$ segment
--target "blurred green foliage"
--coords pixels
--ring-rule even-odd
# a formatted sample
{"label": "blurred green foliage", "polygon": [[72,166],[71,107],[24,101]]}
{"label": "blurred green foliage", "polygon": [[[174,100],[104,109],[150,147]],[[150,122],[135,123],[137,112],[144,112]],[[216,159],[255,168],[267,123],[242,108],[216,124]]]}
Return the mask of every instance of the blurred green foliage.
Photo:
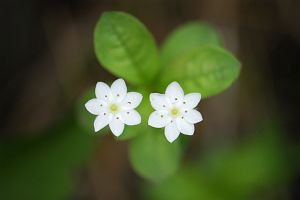
{"label": "blurred green foliage", "polygon": [[288,179],[290,175],[291,169],[286,156],[287,154],[285,142],[279,129],[272,126],[266,125],[266,127],[252,134],[252,138],[246,138],[246,140],[236,145],[223,145],[211,147],[211,150],[203,153],[198,162],[190,163],[183,167],[173,176],[169,179],[159,184],[154,185],[150,184],[145,185],[144,194],[146,199],[165,200],[176,200],[187,199],[191,200],[206,199],[212,200],[253,199],[258,199],[261,192],[275,189],[281,187]]}
{"label": "blurred green foliage", "polygon": [[218,94],[230,86],[238,76],[240,69],[240,64],[236,58],[220,46],[220,40],[215,30],[205,23],[197,22],[192,22],[182,26],[173,31],[163,44],[159,55],[153,37],[143,24],[137,19],[129,14],[122,12],[105,12],[101,16],[96,26],[94,34],[94,40],[95,52],[100,63],[107,69],[115,75],[123,78],[134,85],[135,89],[143,94],[143,102],[137,110],[141,113],[142,119],[142,124],[138,126],[127,126],[123,134],[119,139],[132,139],[130,150],[130,156],[132,165],[136,172],[148,179],[154,181],[161,181],[174,174],[179,164],[181,148],[179,144],[169,144],[163,137],[163,131],[151,128],[147,124],[147,119],[152,110],[149,100],[149,96],[150,92],[162,92],[164,87],[172,81],[178,81],[186,92],[200,92],[204,98],[210,96]]}
{"label": "blurred green foliage", "polygon": [[94,137],[79,127],[74,117],[70,117],[55,127],[43,133],[37,138],[21,138],[16,141],[7,142],[0,142],[0,199],[12,200],[16,199],[29,200],[39,199],[48,200],[69,198],[74,189],[74,179],[77,172],[78,168],[82,162],[88,159],[91,154]]}

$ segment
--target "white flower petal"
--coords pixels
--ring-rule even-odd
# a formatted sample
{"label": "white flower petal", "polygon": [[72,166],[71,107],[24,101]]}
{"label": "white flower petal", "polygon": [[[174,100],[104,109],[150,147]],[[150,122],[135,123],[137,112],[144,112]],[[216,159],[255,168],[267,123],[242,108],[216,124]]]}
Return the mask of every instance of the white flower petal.
{"label": "white flower petal", "polygon": [[127,87],[124,80],[122,79],[118,79],[114,81],[111,86],[111,90],[113,97],[116,100],[114,101],[120,102],[125,98],[127,91]]}
{"label": "white flower petal", "polygon": [[118,137],[119,136],[123,133],[124,129],[124,123],[120,116],[118,115],[116,115],[109,124],[109,126],[113,134]]}
{"label": "white flower petal", "polygon": [[165,131],[164,132],[167,139],[171,144],[174,140],[176,140],[180,134],[180,132],[177,127],[175,122],[173,122],[169,124],[165,127]]}
{"label": "white flower petal", "polygon": [[171,116],[170,118],[166,112],[157,111],[155,111],[151,113],[148,120],[148,125],[149,125],[156,128],[160,128],[164,127],[171,122]]}
{"label": "white flower petal", "polygon": [[140,93],[134,92],[128,92],[126,96],[123,101],[122,100],[121,106],[127,109],[133,109],[137,107],[141,102],[143,97],[142,96]]}
{"label": "white flower petal", "polygon": [[121,112],[121,116],[123,120],[126,125],[136,125],[141,123],[141,117],[139,113],[135,110],[129,110]]}
{"label": "white flower petal", "polygon": [[104,112],[102,113],[98,116],[96,118],[94,122],[94,128],[95,132],[97,132],[109,124],[112,118],[112,115],[107,113],[108,112]]}
{"label": "white flower petal", "polygon": [[102,112],[107,105],[107,103],[105,101],[98,99],[95,98],[90,100],[85,104],[85,107],[91,114],[98,115]]}
{"label": "white flower petal", "polygon": [[180,85],[176,82],[173,82],[169,84],[167,88],[165,93],[167,97],[168,97],[171,102],[171,103],[182,102],[182,101],[184,97],[184,93]]}
{"label": "white flower petal", "polygon": [[184,119],[180,117],[176,119],[176,123],[177,127],[181,133],[185,134],[186,135],[193,135],[194,131],[194,125],[190,123],[189,123]]}
{"label": "white flower petal", "polygon": [[184,114],[184,118],[190,123],[194,124],[202,121],[203,120],[202,116],[200,112],[194,109],[190,110],[189,110]]}
{"label": "white flower petal", "polygon": [[199,93],[190,93],[186,95],[185,94],[183,102],[183,106],[188,109],[192,109],[196,107],[200,101],[201,99],[201,94]]}
{"label": "white flower petal", "polygon": [[97,98],[107,101],[109,101],[111,98],[111,91],[108,85],[102,82],[98,82],[96,85],[95,93]]}
{"label": "white flower petal", "polygon": [[150,100],[152,107],[156,110],[166,110],[171,106],[171,102],[166,97],[164,94],[155,93],[151,93],[150,96]]}

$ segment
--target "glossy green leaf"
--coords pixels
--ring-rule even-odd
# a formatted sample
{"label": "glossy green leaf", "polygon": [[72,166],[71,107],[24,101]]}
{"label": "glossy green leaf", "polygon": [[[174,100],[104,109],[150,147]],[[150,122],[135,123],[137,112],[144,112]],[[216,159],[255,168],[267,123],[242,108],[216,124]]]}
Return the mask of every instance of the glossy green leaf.
{"label": "glossy green leaf", "polygon": [[94,43],[96,55],[101,64],[108,70],[117,76],[119,76],[134,84],[150,84],[157,73],[159,68],[157,50],[153,37],[139,20],[128,14],[121,12],[104,12],[102,15],[96,26],[94,34]]}
{"label": "glossy green leaf", "polygon": [[218,94],[230,86],[233,82],[238,77],[240,69],[240,64],[238,60],[231,54],[225,50],[219,47],[213,46],[208,46],[196,49],[179,58],[165,69],[162,76],[163,85],[164,87],[168,84],[173,81],[178,81],[186,92],[194,92],[196,91],[201,93],[203,98]]}
{"label": "glossy green leaf", "polygon": [[186,24],[179,27],[173,31],[163,44],[161,50],[161,62],[163,67],[167,66],[170,62],[174,61],[178,57],[187,52],[200,47],[207,45],[220,45],[220,40],[215,30],[207,24],[199,22],[191,22]]}
{"label": "glossy green leaf", "polygon": [[130,159],[133,167],[136,172],[143,177],[147,179],[152,181],[157,182],[161,181],[169,177],[175,173],[177,169],[180,162],[181,154],[181,149],[180,144],[178,140],[176,142],[170,143],[166,140],[162,131],[163,130],[148,128],[148,130],[144,130],[144,132],[137,137],[133,139],[130,145]]}

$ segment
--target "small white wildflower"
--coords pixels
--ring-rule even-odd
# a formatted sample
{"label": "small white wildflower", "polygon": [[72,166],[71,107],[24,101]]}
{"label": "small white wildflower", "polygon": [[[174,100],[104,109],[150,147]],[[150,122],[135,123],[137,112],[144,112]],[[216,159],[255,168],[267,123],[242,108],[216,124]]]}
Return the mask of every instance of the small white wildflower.
{"label": "small white wildflower", "polygon": [[98,82],[95,88],[96,98],[89,100],[85,105],[86,109],[91,113],[97,116],[94,122],[94,126],[95,132],[97,132],[109,124],[110,129],[115,136],[120,136],[123,132],[124,128],[124,124],[129,125],[136,125],[141,123],[141,117],[139,113],[135,109],[140,103],[142,99],[142,94],[135,92],[127,92],[127,88],[124,79],[118,79],[112,83],[111,88],[106,84],[102,82]]}
{"label": "small white wildflower", "polygon": [[194,109],[200,101],[201,97],[200,93],[190,93],[185,95],[180,85],[176,82],[172,82],[167,88],[165,94],[154,93],[150,94],[150,101],[152,106],[156,111],[152,112],[149,117],[148,124],[153,127],[157,128],[161,128],[166,127],[164,132],[166,137],[169,142],[173,142],[179,135],[181,133],[187,135],[194,135],[194,124],[202,121],[203,119],[201,113]]}

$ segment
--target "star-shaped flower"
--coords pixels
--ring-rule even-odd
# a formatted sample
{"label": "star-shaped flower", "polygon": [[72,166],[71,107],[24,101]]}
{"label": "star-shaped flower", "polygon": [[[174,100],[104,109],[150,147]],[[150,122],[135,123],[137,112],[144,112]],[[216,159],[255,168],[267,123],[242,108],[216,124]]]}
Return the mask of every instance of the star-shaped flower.
{"label": "star-shaped flower", "polygon": [[200,101],[201,97],[200,93],[190,93],[185,96],[183,90],[177,82],[173,82],[167,86],[165,94],[154,93],[150,94],[150,101],[152,106],[156,111],[152,112],[149,117],[148,124],[153,127],[157,128],[161,128],[166,127],[164,132],[166,137],[169,142],[173,142],[179,135],[181,133],[187,135],[193,135],[194,131],[194,124],[203,121],[202,114],[195,109]]}
{"label": "star-shaped flower", "polygon": [[94,128],[96,132],[108,125],[115,136],[120,136],[123,132],[124,128],[124,124],[129,125],[136,125],[141,123],[141,117],[139,113],[135,109],[140,103],[142,99],[142,94],[135,92],[127,92],[127,88],[124,79],[118,79],[112,83],[111,88],[106,84],[102,82],[98,82],[95,90],[96,98],[89,100],[85,105],[86,109],[91,113],[97,116],[94,122]]}

